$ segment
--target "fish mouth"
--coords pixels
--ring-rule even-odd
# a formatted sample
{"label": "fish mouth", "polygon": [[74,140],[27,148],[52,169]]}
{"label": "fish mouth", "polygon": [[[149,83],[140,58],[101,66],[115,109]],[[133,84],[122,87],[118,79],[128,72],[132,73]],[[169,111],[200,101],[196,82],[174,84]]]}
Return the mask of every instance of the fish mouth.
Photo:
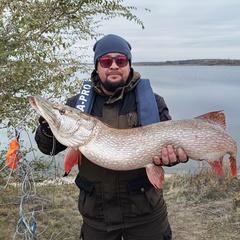
{"label": "fish mouth", "polygon": [[[40,115],[48,122],[49,126],[53,133],[53,134],[59,142],[66,146],[78,147],[79,145],[78,139],[73,136],[75,132],[79,129],[79,125],[77,120],[76,122],[74,118],[73,120],[74,124],[64,124],[68,121],[71,121],[71,111],[70,107],[49,101],[39,96],[30,96],[29,98],[29,102],[39,115]],[[79,112],[78,110],[75,111]],[[70,117],[67,116],[70,115]]]}
{"label": "fish mouth", "polygon": [[30,104],[36,109],[38,109],[38,107],[36,103],[35,98],[34,96],[30,96],[29,99]]}
{"label": "fish mouth", "polygon": [[58,127],[60,123],[59,122],[57,119],[56,115],[52,112],[53,106],[51,105],[54,105],[50,103],[43,98],[38,96],[30,96],[29,99],[29,101],[33,108],[49,123],[51,123],[56,127]]}

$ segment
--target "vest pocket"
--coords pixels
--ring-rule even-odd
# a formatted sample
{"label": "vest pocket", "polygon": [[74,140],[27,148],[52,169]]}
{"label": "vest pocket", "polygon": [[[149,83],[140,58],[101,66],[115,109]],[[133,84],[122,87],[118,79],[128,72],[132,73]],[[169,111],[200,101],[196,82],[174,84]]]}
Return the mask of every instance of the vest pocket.
{"label": "vest pocket", "polygon": [[94,184],[91,183],[83,179],[78,175],[77,176],[75,180],[75,182],[78,187],[81,191],[82,192],[86,195],[91,195],[92,192],[94,188]]}
{"label": "vest pocket", "polygon": [[81,214],[86,217],[97,218],[98,218],[99,214],[97,200],[96,192],[95,189],[94,184],[87,181],[82,178],[78,175],[76,176],[75,182],[79,189],[80,189],[80,193],[78,203],[78,207]]}
{"label": "vest pocket", "polygon": [[128,183],[128,188],[130,204],[130,209],[131,213],[130,214],[135,217],[138,216],[151,213],[155,210],[159,203],[162,194],[156,189],[155,189],[149,181],[147,177],[148,176],[145,176],[140,178],[133,180]]}
{"label": "vest pocket", "polygon": [[133,180],[128,183],[128,190],[130,195],[136,194],[140,194],[147,191],[151,188],[153,187],[153,186],[148,179],[147,176],[143,176],[143,177],[136,179]]}

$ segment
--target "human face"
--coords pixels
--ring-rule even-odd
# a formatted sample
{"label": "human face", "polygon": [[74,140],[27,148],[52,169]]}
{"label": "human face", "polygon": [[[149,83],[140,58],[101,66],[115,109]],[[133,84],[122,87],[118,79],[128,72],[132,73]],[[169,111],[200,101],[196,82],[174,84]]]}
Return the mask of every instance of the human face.
{"label": "human face", "polygon": [[[129,61],[128,61],[126,66],[122,67],[119,67],[116,63],[115,59],[114,58],[112,64],[108,68],[102,67],[99,61],[98,60],[97,67],[97,71],[104,91],[108,94],[114,93],[117,88],[122,87],[125,85],[129,75],[130,69]],[[109,53],[101,57],[106,57],[115,58],[119,56],[125,56],[125,55],[118,53]]]}

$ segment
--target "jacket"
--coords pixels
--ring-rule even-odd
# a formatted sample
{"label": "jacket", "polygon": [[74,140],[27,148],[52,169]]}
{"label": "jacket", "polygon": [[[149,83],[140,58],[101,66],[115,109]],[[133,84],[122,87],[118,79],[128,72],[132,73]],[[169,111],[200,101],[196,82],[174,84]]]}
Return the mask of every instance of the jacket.
{"label": "jacket", "polygon": [[[89,225],[96,228],[109,231],[113,230],[142,224],[161,218],[162,225],[158,226],[165,230],[167,223],[167,211],[166,206],[161,189],[155,189],[148,180],[145,169],[140,169],[128,171],[115,171],[103,168],[91,162],[83,156],[81,163],[79,166],[79,172],[75,181],[80,190],[80,194],[78,204],[79,210],[82,215],[84,221]],[[117,89],[113,96],[108,96],[102,91],[97,73],[94,70],[91,77],[93,88],[96,93],[95,99],[92,107],[91,114],[112,127],[121,128],[130,128],[140,126],[137,111],[136,95],[134,90],[140,79],[140,74],[131,69],[130,75],[126,85],[124,87]],[[171,120],[168,109],[163,98],[155,94],[156,103],[157,103],[160,121]],[[36,138],[40,150],[48,155],[52,150],[52,144],[43,139],[42,133],[39,127],[36,134]],[[67,105],[74,107],[78,98],[77,95],[67,100]],[[55,154],[67,148],[56,141]]]}

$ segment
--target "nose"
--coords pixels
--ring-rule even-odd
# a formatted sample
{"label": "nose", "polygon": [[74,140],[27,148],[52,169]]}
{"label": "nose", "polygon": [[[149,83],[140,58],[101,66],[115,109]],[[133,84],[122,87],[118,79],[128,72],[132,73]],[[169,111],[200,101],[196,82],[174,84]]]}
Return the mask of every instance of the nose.
{"label": "nose", "polygon": [[115,59],[113,59],[113,61],[110,67],[110,69],[114,69],[119,68],[117,64],[116,63]]}

